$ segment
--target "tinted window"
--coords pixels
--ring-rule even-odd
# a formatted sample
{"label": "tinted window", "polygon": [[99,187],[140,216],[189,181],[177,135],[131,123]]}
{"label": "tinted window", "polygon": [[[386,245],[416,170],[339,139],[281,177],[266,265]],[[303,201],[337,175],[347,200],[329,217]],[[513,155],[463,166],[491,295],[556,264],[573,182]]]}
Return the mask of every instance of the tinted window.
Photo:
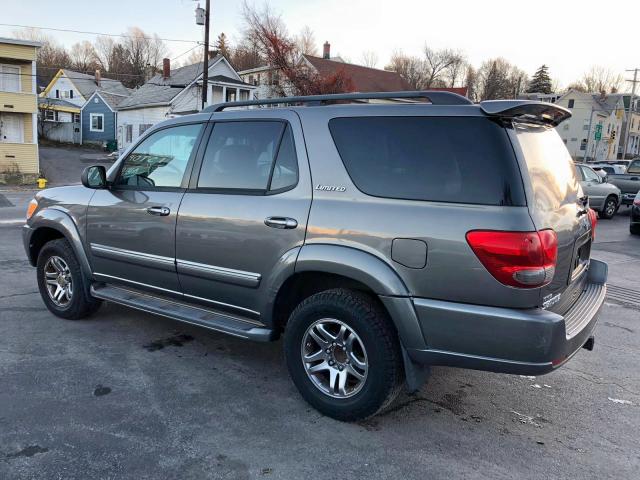
{"label": "tinted window", "polygon": [[280,191],[296,185],[298,180],[298,166],[291,127],[287,124],[280,146],[273,171],[270,188],[270,191]]}
{"label": "tinted window", "polygon": [[627,171],[628,174],[639,174],[640,172],[640,161],[636,160],[630,163],[628,168]]}
{"label": "tinted window", "polygon": [[533,188],[535,207],[544,211],[556,210],[563,204],[576,202],[580,188],[576,167],[565,145],[556,131],[552,128],[539,127],[527,125],[516,124],[515,127],[517,139],[522,149]]}
{"label": "tinted window", "polygon": [[198,181],[198,188],[233,189],[256,190],[263,191],[267,190],[275,157],[285,126],[284,122],[268,121],[244,121],[240,122],[226,122],[216,123],[208,143]]}
{"label": "tinted window", "polygon": [[128,156],[125,160],[116,184],[143,187],[180,187],[186,168],[202,126],[198,124],[193,124],[167,128],[152,134],[137,146]]}
{"label": "tinted window", "polygon": [[525,205],[522,183],[513,151],[507,135],[502,127],[484,118],[457,117],[358,117],[332,119],[329,123],[330,130],[342,160],[353,182],[361,191],[370,195],[391,198],[496,205]]}

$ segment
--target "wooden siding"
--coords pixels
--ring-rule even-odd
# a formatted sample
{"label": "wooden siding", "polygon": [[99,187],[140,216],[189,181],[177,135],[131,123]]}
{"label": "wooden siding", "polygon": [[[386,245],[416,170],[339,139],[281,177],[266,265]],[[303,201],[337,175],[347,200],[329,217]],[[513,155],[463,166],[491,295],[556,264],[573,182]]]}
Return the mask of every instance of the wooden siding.
{"label": "wooden siding", "polygon": [[16,167],[20,173],[35,174],[39,173],[38,145],[34,144],[28,144],[4,143],[0,142],[0,172],[13,171]]}
{"label": "wooden siding", "polygon": [[33,83],[32,70],[32,66],[29,62],[29,64],[20,64],[21,72],[21,91],[24,93],[30,93],[36,95],[32,90]]}
{"label": "wooden siding", "polygon": [[4,43],[0,42],[0,58],[8,58],[13,59],[26,60],[31,61],[36,60],[36,47],[24,45],[19,45]]}
{"label": "wooden siding", "polygon": [[[81,116],[82,132],[82,142],[100,142],[116,140],[116,117],[114,112],[104,102],[101,97],[97,95],[93,95],[85,104],[82,110]],[[103,114],[103,132],[91,131],[90,127],[91,119],[91,113]],[[94,102],[97,98],[98,102]]]}
{"label": "wooden siding", "polygon": [[33,126],[34,114],[23,114],[24,136],[24,143],[34,143],[33,134]]}
{"label": "wooden siding", "polygon": [[0,91],[0,111],[20,113],[37,113],[37,97],[35,94]]}

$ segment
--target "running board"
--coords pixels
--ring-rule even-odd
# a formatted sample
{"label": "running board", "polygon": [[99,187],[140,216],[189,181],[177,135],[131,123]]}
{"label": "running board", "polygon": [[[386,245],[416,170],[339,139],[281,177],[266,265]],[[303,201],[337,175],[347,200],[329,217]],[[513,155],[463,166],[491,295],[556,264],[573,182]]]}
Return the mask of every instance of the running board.
{"label": "running board", "polygon": [[91,295],[97,298],[127,306],[139,310],[159,315],[183,322],[199,326],[245,339],[260,341],[269,341],[274,340],[276,336],[273,330],[239,318],[205,308],[194,306],[136,291],[112,285],[92,284],[91,289]]}

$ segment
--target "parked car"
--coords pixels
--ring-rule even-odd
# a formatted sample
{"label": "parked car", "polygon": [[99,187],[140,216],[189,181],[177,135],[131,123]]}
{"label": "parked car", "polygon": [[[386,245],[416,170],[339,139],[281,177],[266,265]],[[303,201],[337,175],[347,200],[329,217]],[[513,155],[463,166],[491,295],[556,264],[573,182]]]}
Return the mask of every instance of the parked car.
{"label": "parked car", "polygon": [[[61,318],[80,319],[92,314],[106,300],[250,340],[271,341],[281,336],[290,376],[304,398],[320,412],[340,420],[363,419],[389,406],[404,383],[411,392],[421,388],[433,364],[525,375],[541,375],[559,368],[582,347],[591,349],[597,318],[606,293],[607,264],[589,258],[595,223],[567,150],[554,127],[571,114],[557,105],[527,101],[490,101],[476,104],[449,92],[398,92],[298,97],[230,103],[209,107],[200,113],[167,120],[151,128],[107,171],[99,165],[86,168],[80,185],[41,190],[29,206],[24,233],[25,252],[35,269],[42,298],[48,309]],[[281,108],[238,108],[282,104]],[[404,100],[381,105],[383,98]],[[378,104],[361,103],[374,98]]]}
{"label": "parked car", "polygon": [[640,189],[640,159],[635,159],[630,162],[626,170],[626,174],[615,174],[609,175],[609,181],[621,189],[622,193],[622,205],[630,205],[633,203],[637,193]]}
{"label": "parked car", "polygon": [[576,167],[580,178],[583,191],[589,196],[589,201],[590,207],[598,211],[600,218],[610,219],[614,216],[618,209],[621,201],[622,194],[619,188],[608,182],[589,166],[579,163]]}
{"label": "parked car", "polygon": [[640,235],[640,190],[636,195],[631,209],[630,216],[630,233],[636,235]]}
{"label": "parked car", "polygon": [[599,162],[595,163],[590,163],[587,165],[591,167],[598,172],[598,168],[608,174],[625,174],[627,166],[626,164],[613,163],[607,162]]}

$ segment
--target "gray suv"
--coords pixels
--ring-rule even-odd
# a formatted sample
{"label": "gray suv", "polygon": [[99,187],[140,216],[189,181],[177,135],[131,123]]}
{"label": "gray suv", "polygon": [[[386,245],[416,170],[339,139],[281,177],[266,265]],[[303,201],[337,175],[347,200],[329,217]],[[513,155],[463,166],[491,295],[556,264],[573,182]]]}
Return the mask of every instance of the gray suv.
{"label": "gray suv", "polygon": [[553,127],[571,115],[556,105],[527,101],[495,101],[476,104],[452,93],[427,91],[299,97],[220,104],[200,113],[164,121],[145,133],[108,171],[97,165],[84,171],[81,185],[54,188],[39,192],[29,206],[23,243],[46,305],[58,317],[77,320],[95,312],[104,300],[251,340],[272,341],[282,336],[290,376],[304,398],[322,413],[343,421],[365,418],[388,406],[404,384],[412,392],[421,387],[434,364],[524,375],[546,374],[563,364],[582,347],[591,348],[597,316],[606,294],[607,265],[589,258],[595,221],[567,150]]}

